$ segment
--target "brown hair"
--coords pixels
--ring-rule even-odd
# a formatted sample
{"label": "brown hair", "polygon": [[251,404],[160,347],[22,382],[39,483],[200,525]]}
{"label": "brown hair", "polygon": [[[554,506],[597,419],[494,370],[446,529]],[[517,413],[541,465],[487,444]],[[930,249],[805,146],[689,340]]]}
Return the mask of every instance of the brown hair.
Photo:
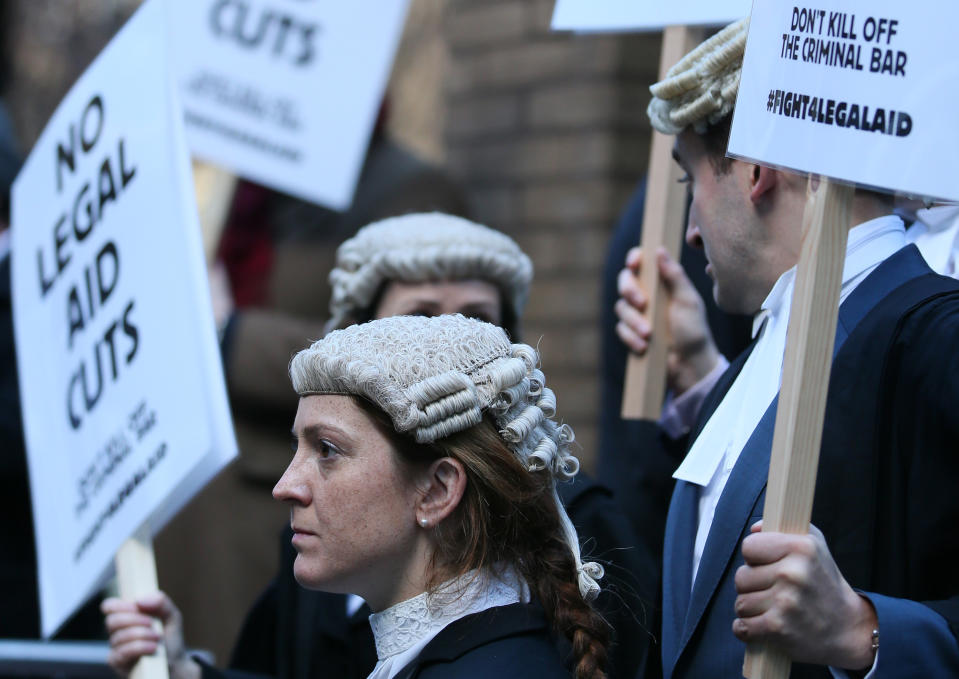
{"label": "brown hair", "polygon": [[710,164],[716,176],[728,174],[732,167],[732,159],[726,156],[726,152],[731,129],[732,113],[725,116],[717,122],[708,126],[705,132],[698,133],[707,153]]}
{"label": "brown hair", "polygon": [[[731,131],[732,113],[725,116],[715,124],[709,125],[704,133],[698,133],[706,151],[711,166],[716,176],[723,176],[731,170],[733,159],[726,156],[726,152]],[[874,190],[862,187],[857,187],[858,193],[867,195],[881,204],[891,210],[895,203],[895,194],[888,192]]]}
{"label": "brown hair", "polygon": [[437,548],[432,557],[430,587],[436,587],[442,578],[476,569],[494,572],[499,565],[510,564],[520,573],[543,608],[553,629],[571,642],[575,677],[579,679],[604,679],[610,627],[580,594],[573,558],[564,537],[553,495],[553,481],[546,472],[528,472],[507,445],[488,416],[475,426],[429,444],[417,444],[412,438],[396,433],[388,416],[367,400],[356,398],[358,405],[371,416],[383,434],[393,442],[403,462],[413,470],[442,457],[451,457],[463,465],[468,477],[464,494],[454,513],[433,528]]}

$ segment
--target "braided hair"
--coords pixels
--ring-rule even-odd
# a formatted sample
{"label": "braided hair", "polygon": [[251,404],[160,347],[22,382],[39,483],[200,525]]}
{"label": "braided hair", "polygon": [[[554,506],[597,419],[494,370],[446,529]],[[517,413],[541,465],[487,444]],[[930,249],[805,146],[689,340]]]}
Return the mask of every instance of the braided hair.
{"label": "braided hair", "polygon": [[463,498],[450,517],[430,528],[434,533],[436,549],[432,556],[430,586],[436,588],[448,573],[463,573],[473,570],[493,572],[506,566],[520,573],[543,608],[552,630],[571,644],[571,662],[576,679],[602,679],[606,677],[607,651],[610,640],[610,626],[581,594],[577,569],[570,551],[553,495],[555,483],[545,470],[530,471],[520,463],[504,441],[491,418],[486,417],[477,425],[426,445],[417,444],[413,438],[396,432],[388,415],[364,399],[357,399],[357,404],[369,414],[381,432],[392,441],[402,460],[415,469],[444,456],[460,461],[466,471],[467,483]]}

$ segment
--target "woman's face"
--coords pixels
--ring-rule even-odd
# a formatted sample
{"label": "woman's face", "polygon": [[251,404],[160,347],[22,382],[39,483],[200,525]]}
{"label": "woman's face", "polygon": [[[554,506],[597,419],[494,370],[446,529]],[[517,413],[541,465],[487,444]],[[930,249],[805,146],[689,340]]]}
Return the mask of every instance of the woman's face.
{"label": "woman's face", "polygon": [[493,284],[487,281],[475,279],[452,281],[434,281],[415,283],[392,281],[387,284],[373,315],[375,319],[404,315],[436,316],[445,314],[460,313],[464,316],[481,320],[500,326],[503,320],[499,289]]}
{"label": "woman's face", "polygon": [[360,594],[377,610],[419,593],[419,578],[425,573],[428,557],[424,534],[416,524],[416,502],[420,496],[412,482],[401,473],[395,449],[370,418],[348,395],[313,395],[301,397],[293,426],[295,455],[273,491],[274,498],[291,504],[292,543],[297,553],[293,572],[299,584],[311,589]]}

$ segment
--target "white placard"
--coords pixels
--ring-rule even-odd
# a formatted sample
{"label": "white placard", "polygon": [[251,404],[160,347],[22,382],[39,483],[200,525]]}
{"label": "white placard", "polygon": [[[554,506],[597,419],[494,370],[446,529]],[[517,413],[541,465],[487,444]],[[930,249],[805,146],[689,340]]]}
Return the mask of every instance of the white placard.
{"label": "white placard", "polygon": [[658,31],[670,25],[702,26],[722,26],[747,16],[750,10],[751,0],[678,0],[670,3],[659,0],[557,0],[551,26],[553,30],[572,30],[584,32],[627,31]]}
{"label": "white placard", "polygon": [[18,365],[37,545],[42,631],[48,637],[109,574],[117,547],[147,520],[155,531],[236,453],[212,313],[181,114],[167,56],[164,7],[160,0],[147,0],[62,100],[12,187],[12,291]]}
{"label": "white placard", "polygon": [[180,82],[188,142],[195,155],[263,185],[340,210],[350,205],[405,18],[408,0],[351,0],[347,2],[327,2],[319,0],[170,0],[172,53]]}
{"label": "white placard", "polygon": [[959,18],[959,3],[918,0],[904,4],[896,0],[818,0],[806,4],[755,2],[729,146],[730,155],[873,187],[938,198],[959,199],[959,129],[956,124],[959,107],[959,58],[953,50]]}

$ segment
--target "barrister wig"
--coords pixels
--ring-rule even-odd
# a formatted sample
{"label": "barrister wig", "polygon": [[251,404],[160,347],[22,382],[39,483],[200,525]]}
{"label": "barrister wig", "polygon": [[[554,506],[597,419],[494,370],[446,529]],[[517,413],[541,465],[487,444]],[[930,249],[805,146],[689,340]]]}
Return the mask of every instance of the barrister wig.
{"label": "barrister wig", "polygon": [[665,79],[649,87],[653,96],[647,110],[652,126],[663,134],[676,135],[691,125],[701,135],[711,125],[716,124],[732,112],[737,96],[749,23],[747,18],[731,24],[695,48],[668,71]]}
{"label": "barrister wig", "polygon": [[579,471],[579,462],[568,450],[574,434],[567,424],[559,425],[552,419],[557,402],[538,366],[538,353],[528,345],[511,343],[502,328],[457,314],[430,318],[409,316],[386,318],[334,331],[294,356],[289,369],[295,391],[302,397],[317,394],[344,394],[358,396],[374,404],[391,419],[395,431],[412,436],[418,444],[429,444],[479,425],[489,415],[503,441],[528,474],[543,475],[548,479],[563,535],[572,558],[581,597],[591,601],[598,593],[603,570],[599,563],[582,563],[577,535],[556,492],[555,482],[571,480]]}
{"label": "barrister wig", "polygon": [[395,281],[412,283],[431,281],[478,279],[493,283],[500,291],[503,302],[504,326],[513,338],[518,337],[518,321],[527,300],[533,273],[532,263],[513,240],[504,234],[462,218],[441,213],[417,213],[384,219],[365,226],[338,247],[335,267],[330,274],[332,292],[327,332],[371,319],[372,309],[386,282]]}
{"label": "barrister wig", "polygon": [[390,317],[333,331],[296,355],[289,366],[293,385],[301,398],[316,394],[350,395],[393,443],[398,458],[412,469],[448,456],[462,464],[468,483],[454,512],[430,528],[434,535],[430,582],[436,587],[438,575],[516,569],[542,606],[555,631],[570,640],[576,679],[604,679],[609,628],[589,603],[598,593],[603,570],[598,563],[582,561],[577,534],[557,494],[557,482],[573,479],[579,469],[579,462],[570,452],[573,430],[553,421],[557,401],[537,366],[539,358],[533,347],[511,342],[502,328],[457,314],[430,318],[413,316]]}

